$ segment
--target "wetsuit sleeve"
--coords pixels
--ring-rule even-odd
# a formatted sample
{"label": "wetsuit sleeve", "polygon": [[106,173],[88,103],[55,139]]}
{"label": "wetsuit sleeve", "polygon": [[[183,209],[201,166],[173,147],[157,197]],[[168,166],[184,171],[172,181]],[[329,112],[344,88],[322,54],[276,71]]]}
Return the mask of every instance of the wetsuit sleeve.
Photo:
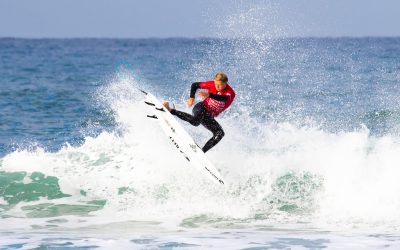
{"label": "wetsuit sleeve", "polygon": [[229,97],[225,95],[221,95],[209,93],[209,97],[215,100],[224,102],[228,101],[228,99]]}
{"label": "wetsuit sleeve", "polygon": [[200,82],[194,82],[191,86],[190,94],[190,98],[194,98],[195,96],[195,94],[198,88],[199,90],[200,86]]}

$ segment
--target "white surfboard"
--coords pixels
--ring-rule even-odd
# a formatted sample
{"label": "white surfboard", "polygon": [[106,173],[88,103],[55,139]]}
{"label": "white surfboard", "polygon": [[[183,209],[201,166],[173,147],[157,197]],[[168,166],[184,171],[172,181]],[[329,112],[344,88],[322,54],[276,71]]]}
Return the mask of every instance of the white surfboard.
{"label": "white surfboard", "polygon": [[218,184],[225,184],[219,172],[213,165],[206,156],[200,147],[196,144],[192,138],[178,122],[174,117],[162,104],[154,95],[148,92],[141,91],[146,94],[146,100],[145,102],[150,109],[153,114],[147,117],[156,119],[167,136],[174,145],[178,151],[182,154],[187,161],[209,179]]}

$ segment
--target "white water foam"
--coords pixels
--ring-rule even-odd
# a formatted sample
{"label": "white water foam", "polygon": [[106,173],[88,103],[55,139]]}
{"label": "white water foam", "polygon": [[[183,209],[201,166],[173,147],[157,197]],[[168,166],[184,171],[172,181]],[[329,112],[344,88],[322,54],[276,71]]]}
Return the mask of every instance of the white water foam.
{"label": "white water foam", "polygon": [[[218,118],[226,133],[225,138],[207,154],[228,182],[225,188],[211,184],[184,160],[165,136],[156,122],[146,117],[148,111],[143,103],[143,96],[136,88],[139,84],[133,76],[125,73],[118,76],[98,94],[104,104],[113,110],[119,128],[114,133],[104,132],[96,137],[87,137],[83,145],[77,147],[67,146],[55,153],[47,152],[42,149],[31,151],[17,151],[4,156],[1,171],[41,172],[58,178],[62,191],[73,196],[50,201],[57,204],[74,204],[83,200],[102,199],[107,200],[104,208],[91,214],[95,217],[82,219],[72,216],[64,216],[69,222],[64,227],[77,227],[131,220],[142,221],[163,221],[165,227],[189,226],[234,227],[273,226],[278,227],[296,224],[300,226],[331,228],[381,228],[387,230],[397,230],[400,222],[400,199],[397,193],[400,188],[398,163],[400,159],[400,145],[396,138],[388,136],[375,138],[370,136],[367,128],[361,128],[357,131],[333,134],[325,132],[317,127],[299,128],[289,123],[273,124],[236,112]],[[48,202],[44,197],[41,201],[20,204],[7,213],[20,218],[10,218],[6,225],[20,227],[26,212],[21,209],[24,205]],[[210,137],[210,133],[201,127],[195,128],[182,123],[201,145]],[[40,224],[40,219],[31,218],[25,225]],[[82,196],[81,190],[86,192],[87,196]]]}

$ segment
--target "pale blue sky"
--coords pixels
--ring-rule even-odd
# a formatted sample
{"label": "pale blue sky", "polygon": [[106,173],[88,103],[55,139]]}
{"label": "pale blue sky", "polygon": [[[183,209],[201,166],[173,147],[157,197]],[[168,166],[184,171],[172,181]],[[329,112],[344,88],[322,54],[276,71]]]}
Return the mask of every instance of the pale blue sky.
{"label": "pale blue sky", "polygon": [[256,36],[272,37],[282,36],[400,36],[400,0],[230,0],[77,0],[0,0],[0,37],[47,37],[51,38],[68,37],[109,37],[113,38],[180,37],[205,37]]}

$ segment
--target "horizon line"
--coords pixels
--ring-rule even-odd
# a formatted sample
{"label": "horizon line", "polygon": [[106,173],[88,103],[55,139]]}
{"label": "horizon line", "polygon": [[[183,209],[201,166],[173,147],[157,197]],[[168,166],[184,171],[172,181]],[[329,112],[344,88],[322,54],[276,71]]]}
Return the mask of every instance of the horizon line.
{"label": "horizon line", "polygon": [[[82,39],[93,40],[97,39],[112,40],[157,40],[180,39],[186,39],[190,40],[203,39],[230,40],[241,39],[258,39],[253,37],[224,37],[202,36],[193,37],[189,36],[181,36],[159,37],[155,36],[141,37],[107,37],[109,36],[99,37],[95,36],[91,37],[78,36],[64,37],[45,37],[47,36],[39,37],[35,37],[13,36],[0,36],[0,39],[10,39],[33,40],[75,40]],[[321,39],[333,39],[344,38],[351,39],[382,38],[400,38],[400,35],[376,35],[354,36],[345,35],[341,36],[278,36],[267,38],[269,37],[263,38],[267,40],[284,39],[302,39],[306,38]]]}

